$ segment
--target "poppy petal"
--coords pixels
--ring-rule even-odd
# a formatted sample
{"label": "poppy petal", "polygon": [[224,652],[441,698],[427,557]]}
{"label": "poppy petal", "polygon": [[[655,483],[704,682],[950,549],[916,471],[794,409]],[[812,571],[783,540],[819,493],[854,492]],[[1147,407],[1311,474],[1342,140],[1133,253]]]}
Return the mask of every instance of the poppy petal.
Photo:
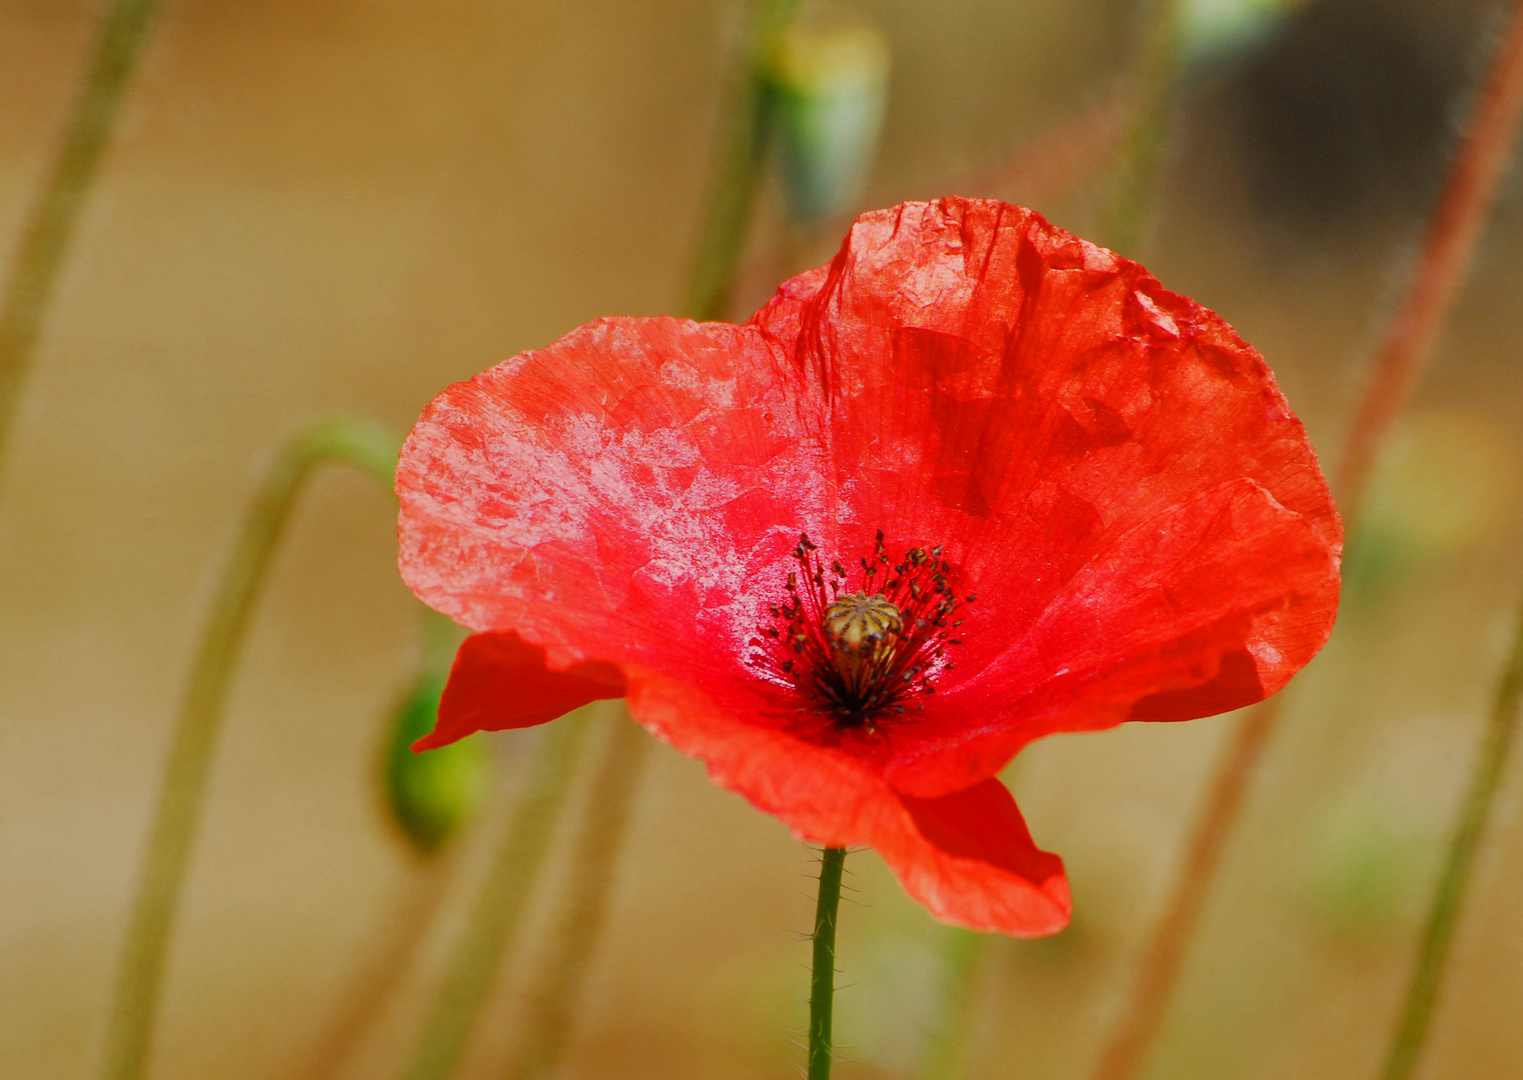
{"label": "poppy petal", "polygon": [[626,690],[622,674],[610,665],[586,661],[559,672],[547,668],[544,649],[528,644],[512,632],[473,634],[464,641],[458,651],[439,706],[436,730],[413,744],[413,750],[421,751],[446,745],[477,731],[530,727],[559,718],[574,709],[596,700],[624,697]]}
{"label": "poppy petal", "polygon": [[977,930],[1002,932],[1020,936],[1046,936],[1066,927],[1071,913],[1071,894],[1060,857],[1037,849],[1012,795],[999,780],[991,777],[967,789],[933,799],[898,796],[914,828],[895,838],[879,837],[875,845],[895,871],[907,893],[925,905],[938,919]]}
{"label": "poppy petal", "polygon": [[869,845],[880,853],[908,893],[940,919],[975,929],[1031,938],[1055,933],[1066,925],[1072,905],[1061,859],[1036,848],[1011,794],[996,778],[936,799],[916,799],[900,795],[851,756],[804,742],[782,732],[742,722],[696,689],[648,670],[630,669],[629,711],[635,719],[682,751],[705,761],[712,780],[782,819],[802,840],[834,846]]}
{"label": "poppy petal", "polygon": [[1315,533],[1250,480],[1240,480],[1207,492],[1130,531],[1084,568],[1021,637],[934,703],[914,728],[920,745],[905,745],[885,770],[897,789],[922,796],[957,790],[999,770],[1026,742],[1057,731],[1093,730],[1131,720],[1186,720],[1243,707],[1275,691],[1321,647],[1334,613],[1337,592],[1324,588],[1330,577],[1336,581],[1336,561]]}
{"label": "poppy petal", "polygon": [[[1250,703],[1276,690],[1326,642],[1336,613],[1341,526],[1307,439],[1259,355],[1213,313],[1164,289],[1143,267],[1056,229],[1032,211],[986,200],[946,199],[863,215],[831,265],[794,278],[752,319],[794,357],[797,375],[828,403],[833,488],[850,493],[857,531],[842,527],[842,547],[866,547],[878,527],[907,545],[944,545],[959,574],[956,585],[979,599],[965,610],[955,678],[944,679],[912,730],[903,731],[889,767],[894,784],[927,795],[958,789],[995,772],[1022,743],[1042,734],[1142,719],[1177,719]],[[1200,543],[1164,536],[1177,553],[1161,566],[1147,532],[1196,527]]]}
{"label": "poppy petal", "polygon": [[745,679],[746,640],[783,579],[782,563],[801,525],[818,517],[817,452],[805,438],[773,345],[752,328],[655,318],[598,320],[543,349],[525,353],[439,395],[412,431],[398,468],[400,567],[404,579],[424,601],[478,631],[511,630],[546,648],[553,666],[584,659],[632,660],[700,673],[719,667]]}

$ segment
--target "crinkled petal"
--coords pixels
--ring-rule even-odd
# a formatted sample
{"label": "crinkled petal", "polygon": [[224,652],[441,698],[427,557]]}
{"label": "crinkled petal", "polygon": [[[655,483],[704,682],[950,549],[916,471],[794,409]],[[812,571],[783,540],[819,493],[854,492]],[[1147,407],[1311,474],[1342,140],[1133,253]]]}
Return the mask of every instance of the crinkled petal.
{"label": "crinkled petal", "polygon": [[438,711],[438,722],[433,732],[414,743],[413,749],[420,751],[446,745],[477,731],[522,728],[548,722],[592,701],[626,696],[625,680],[617,668],[598,662],[581,662],[563,671],[551,671],[546,665],[544,649],[528,644],[512,632],[474,634],[465,640],[458,651]]}
{"label": "crinkled petal", "polygon": [[752,321],[777,341],[827,415],[832,467],[827,483],[851,508],[837,515],[841,548],[865,550],[879,527],[903,546],[943,544],[960,573],[957,590],[979,597],[967,610],[955,677],[943,677],[921,720],[899,733],[888,769],[895,783],[921,795],[956,790],[994,772],[1030,737],[1136,719],[1183,719],[1249,703],[1275,691],[1325,644],[1336,613],[1341,527],[1311,448],[1261,358],[1215,314],[1164,289],[1142,267],[1053,227],[1034,212],[986,200],[913,203],[861,217],[832,264],[789,281]]}
{"label": "crinkled petal", "polygon": [[547,649],[553,667],[586,659],[633,660],[675,671],[705,672],[718,666],[728,678],[746,678],[747,643],[783,579],[782,564],[802,525],[819,517],[819,448],[802,429],[787,369],[763,334],[753,328],[656,318],[599,320],[568,335],[547,349],[525,353],[447,391],[432,403],[409,437],[398,468],[400,566],[404,579],[424,601],[477,631],[510,630]]}
{"label": "crinkled petal", "polygon": [[1176,721],[1211,715],[1256,702],[1280,687],[1323,642],[1337,596],[1323,587],[1336,573],[1336,559],[1299,516],[1278,505],[1262,487],[1244,478],[1201,493],[1118,537],[1105,554],[1086,565],[1025,633],[939,698],[916,725],[917,743],[906,745],[885,768],[891,783],[907,792],[926,796],[957,790],[997,771],[1026,742],[1057,730],[1097,729],[1129,720]]}

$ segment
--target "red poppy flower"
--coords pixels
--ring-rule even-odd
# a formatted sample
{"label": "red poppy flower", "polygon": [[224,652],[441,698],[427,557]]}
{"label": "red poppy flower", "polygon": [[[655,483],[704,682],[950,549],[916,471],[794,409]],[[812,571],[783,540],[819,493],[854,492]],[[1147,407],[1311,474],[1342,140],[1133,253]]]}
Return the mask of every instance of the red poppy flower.
{"label": "red poppy flower", "polygon": [[1104,728],[1129,720],[1186,720],[1244,706],[1280,688],[1327,640],[1336,608],[1341,527],[1305,435],[1260,357],[1216,315],[1164,289],[1140,266],[1061,231],[1030,210],[990,201],[949,199],[865,214],[830,265],[793,278],[744,326],[660,318],[604,318],[445,391],[413,430],[398,469],[402,574],[419,597],[477,632],[462,645],[429,748],[480,730],[538,725],[594,698],[627,696],[632,717],[809,841],[877,848],[910,894],[947,922],[1029,937],[1065,926],[1071,902],[1060,858],[1038,850],[998,772],[1026,742],[1054,732]]}

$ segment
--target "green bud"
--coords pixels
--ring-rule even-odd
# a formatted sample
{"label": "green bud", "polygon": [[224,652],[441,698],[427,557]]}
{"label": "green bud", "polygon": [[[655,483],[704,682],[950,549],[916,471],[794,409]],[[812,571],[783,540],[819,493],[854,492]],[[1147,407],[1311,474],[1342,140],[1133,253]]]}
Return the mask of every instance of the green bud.
{"label": "green bud", "polygon": [[1193,66],[1214,66],[1232,62],[1253,52],[1269,42],[1296,11],[1304,5],[1305,0],[1179,0],[1179,28],[1181,47],[1186,64]]}
{"label": "green bud", "polygon": [[778,137],[783,178],[790,216],[805,229],[819,226],[848,209],[865,179],[881,129],[889,68],[889,48],[883,35],[870,24],[859,20],[803,21],[793,22],[780,32],[772,45],[765,70],[772,115]]}
{"label": "green bud", "polygon": [[385,787],[390,815],[409,841],[426,855],[437,851],[482,808],[492,785],[493,761],[488,744],[477,734],[452,744],[416,754],[410,744],[432,731],[446,680],[440,676],[423,676],[410,691],[395,714],[393,732],[385,758]]}

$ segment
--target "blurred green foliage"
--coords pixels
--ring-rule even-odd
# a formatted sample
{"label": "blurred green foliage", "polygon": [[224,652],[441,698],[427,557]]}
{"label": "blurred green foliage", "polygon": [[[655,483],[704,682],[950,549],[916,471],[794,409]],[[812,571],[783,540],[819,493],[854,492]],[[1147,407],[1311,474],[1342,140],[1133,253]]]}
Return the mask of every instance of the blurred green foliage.
{"label": "blurred green foliage", "polygon": [[777,134],[783,187],[791,219],[805,229],[818,228],[849,209],[860,191],[873,158],[881,130],[888,83],[890,58],[888,42],[877,28],[863,19],[843,15],[824,21],[799,20],[781,31],[765,66],[768,105]]}

